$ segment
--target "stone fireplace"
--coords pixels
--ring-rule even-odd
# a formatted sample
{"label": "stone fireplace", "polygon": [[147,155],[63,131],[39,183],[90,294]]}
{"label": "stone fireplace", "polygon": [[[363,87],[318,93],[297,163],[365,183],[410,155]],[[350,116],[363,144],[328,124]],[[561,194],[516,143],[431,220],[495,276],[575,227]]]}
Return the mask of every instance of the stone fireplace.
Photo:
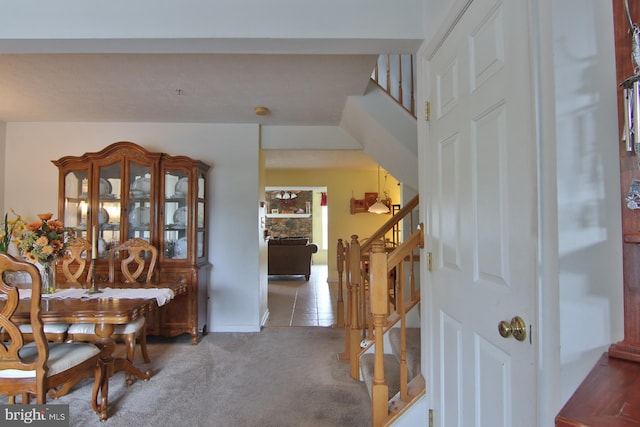
{"label": "stone fireplace", "polygon": [[313,192],[310,190],[296,190],[276,190],[266,191],[266,227],[271,237],[305,237],[312,241],[312,206]]}

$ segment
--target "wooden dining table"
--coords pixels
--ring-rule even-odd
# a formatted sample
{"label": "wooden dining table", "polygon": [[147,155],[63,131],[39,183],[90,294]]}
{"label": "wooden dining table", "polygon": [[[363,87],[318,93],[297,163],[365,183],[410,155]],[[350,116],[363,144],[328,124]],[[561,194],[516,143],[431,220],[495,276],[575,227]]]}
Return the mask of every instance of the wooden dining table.
{"label": "wooden dining table", "polygon": [[[41,298],[41,318],[43,323],[65,323],[69,324],[84,323],[95,324],[95,331],[97,338],[96,344],[101,350],[101,360],[105,367],[106,372],[99,396],[99,402],[92,402],[93,409],[99,414],[101,420],[107,420],[108,394],[108,388],[109,378],[119,371],[126,371],[127,385],[131,384],[131,375],[146,382],[153,375],[153,371],[149,369],[143,371],[135,366],[124,357],[114,357],[115,342],[112,336],[114,326],[129,323],[159,307],[155,297],[129,298],[109,298],[105,289],[104,297],[100,294],[88,294],[84,292],[78,292],[83,295],[77,298],[58,298],[54,295],[46,295]],[[29,323],[29,299],[21,299],[13,318],[18,322]],[[175,296],[186,293],[186,283],[160,283],[153,286],[139,286],[139,288],[170,288]],[[111,283],[104,283],[103,288],[126,288],[125,284]],[[0,299],[0,309],[5,304]]]}

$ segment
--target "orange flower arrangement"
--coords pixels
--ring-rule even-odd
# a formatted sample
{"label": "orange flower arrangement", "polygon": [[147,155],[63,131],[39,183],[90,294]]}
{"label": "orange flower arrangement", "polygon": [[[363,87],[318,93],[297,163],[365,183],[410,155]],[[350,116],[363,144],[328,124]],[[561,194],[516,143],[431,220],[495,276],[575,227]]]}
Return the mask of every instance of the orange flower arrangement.
{"label": "orange flower arrangement", "polygon": [[63,256],[66,248],[65,235],[65,229],[61,221],[57,220],[52,220],[53,213],[46,213],[44,214],[38,214],[40,221],[32,222],[28,223],[25,231],[16,237],[16,243],[24,257],[33,262],[37,262],[44,265]]}

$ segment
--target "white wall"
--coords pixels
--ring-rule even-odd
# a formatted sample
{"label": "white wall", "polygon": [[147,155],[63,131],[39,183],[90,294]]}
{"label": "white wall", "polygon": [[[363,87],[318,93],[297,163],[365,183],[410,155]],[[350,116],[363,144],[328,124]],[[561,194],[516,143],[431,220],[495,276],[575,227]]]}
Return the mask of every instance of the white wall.
{"label": "white wall", "polygon": [[[159,2],[155,0],[116,0],[101,2],[40,0],[35,8],[33,3],[20,0],[3,0],[0,18],[0,52],[33,52],[60,51],[71,52],[119,52],[268,53],[380,53],[382,48],[386,53],[415,52],[423,38],[422,13],[422,0],[349,0],[325,0],[321,2],[313,0],[218,0],[214,1],[188,0]],[[122,42],[134,39],[135,43]]]}
{"label": "white wall", "polygon": [[262,126],[261,139],[261,147],[266,150],[272,149],[291,150],[361,150],[363,145],[349,135],[344,129],[336,126]]}
{"label": "white wall", "polygon": [[560,336],[560,356],[561,372],[558,410],[563,405],[611,343],[623,338],[621,213],[617,117],[616,85],[612,10],[611,3],[597,0],[566,0],[561,2],[551,2],[553,7],[554,57],[556,104],[556,141],[557,169]]}
{"label": "white wall", "polygon": [[229,331],[246,332],[259,331],[260,325],[259,295],[260,295],[259,245],[257,232],[259,192],[259,125],[169,124],[142,123],[7,123],[4,177],[6,181],[4,203],[6,209],[13,208],[22,215],[32,217],[41,212],[57,212],[58,170],[50,161],[66,155],[80,155],[86,152],[98,151],[113,142],[126,140],[136,143],[151,151],[165,152],[174,155],[184,155],[199,159],[212,166],[209,175],[209,256],[212,266],[209,289],[209,311],[207,326],[210,331]]}
{"label": "white wall", "polygon": [[[0,222],[3,222],[5,209],[4,201],[5,185],[4,171],[6,166],[7,161],[6,156],[2,156],[2,161],[0,161],[0,214],[2,215],[2,219],[0,219]],[[5,122],[0,121],[0,153],[4,153],[5,150],[6,124]]]}
{"label": "white wall", "polygon": [[393,101],[375,83],[370,83],[364,96],[352,96],[348,97],[342,117],[340,126],[362,145],[367,154],[381,165],[406,186],[418,190],[418,171],[416,119],[397,103]]}

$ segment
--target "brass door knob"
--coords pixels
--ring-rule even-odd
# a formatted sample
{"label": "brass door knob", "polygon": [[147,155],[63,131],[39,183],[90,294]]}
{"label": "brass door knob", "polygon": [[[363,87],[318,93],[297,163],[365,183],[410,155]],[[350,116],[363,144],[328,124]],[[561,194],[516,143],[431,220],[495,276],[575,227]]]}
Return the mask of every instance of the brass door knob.
{"label": "brass door knob", "polygon": [[522,318],[518,316],[513,317],[510,322],[506,321],[501,321],[498,326],[498,330],[501,336],[505,338],[512,336],[519,341],[524,341],[526,338],[526,324]]}

